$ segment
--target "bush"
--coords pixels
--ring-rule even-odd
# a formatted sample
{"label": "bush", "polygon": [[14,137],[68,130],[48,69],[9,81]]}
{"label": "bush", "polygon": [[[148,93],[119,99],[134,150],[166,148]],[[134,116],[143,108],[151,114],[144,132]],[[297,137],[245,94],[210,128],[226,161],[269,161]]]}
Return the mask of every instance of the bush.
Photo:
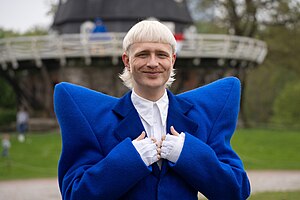
{"label": "bush", "polygon": [[16,121],[16,110],[14,109],[6,109],[0,108],[0,126],[5,126],[10,124],[15,121]]}
{"label": "bush", "polygon": [[7,109],[8,108],[12,109],[16,107],[16,96],[12,88],[11,87],[4,79],[0,78],[0,89],[1,93],[0,98],[0,109],[3,108]]}
{"label": "bush", "polygon": [[280,124],[286,126],[291,126],[293,127],[299,125],[300,115],[300,108],[299,104],[300,100],[300,81],[295,81],[297,82],[292,82],[287,84],[282,91],[275,100],[273,107],[274,114],[272,118],[272,122]]}

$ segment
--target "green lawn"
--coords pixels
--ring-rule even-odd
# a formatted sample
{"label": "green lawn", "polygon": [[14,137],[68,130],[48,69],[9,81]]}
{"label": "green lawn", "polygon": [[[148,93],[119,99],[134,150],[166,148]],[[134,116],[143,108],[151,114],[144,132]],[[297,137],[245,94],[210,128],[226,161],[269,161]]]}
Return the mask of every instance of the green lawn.
{"label": "green lawn", "polygon": [[[300,156],[299,152],[300,148],[300,131],[290,131],[268,130],[252,129],[248,130],[244,129],[239,129],[235,134],[232,141],[232,145],[243,161],[246,169],[295,169],[300,170]],[[13,134],[11,138],[12,145],[9,158],[4,158],[0,157],[0,180],[11,179],[37,178],[44,177],[53,177],[57,176],[57,165],[61,148],[61,139],[59,133],[40,133],[28,134],[25,143],[19,143],[16,138],[16,134]]]}
{"label": "green lawn", "polygon": [[255,194],[250,196],[251,197],[247,199],[250,200],[298,200],[300,196],[300,191],[292,191],[288,192],[268,192]]}
{"label": "green lawn", "polygon": [[236,131],[236,132],[232,140],[232,146],[242,159],[246,169],[283,169],[300,170],[300,131],[274,130],[250,129],[240,129]]}
{"label": "green lawn", "polygon": [[[246,200],[299,200],[300,195],[300,191],[289,191],[285,192],[265,192],[253,194]],[[206,200],[208,199],[202,196],[198,199],[201,200]]]}
{"label": "green lawn", "polygon": [[0,180],[7,179],[17,179],[34,178],[49,177],[53,177],[57,176],[57,165],[59,157],[61,146],[61,142],[60,135],[56,133],[37,133],[33,134],[28,134],[25,143],[20,143],[18,142],[15,134],[11,135],[11,148],[9,152],[9,158],[0,157]]}

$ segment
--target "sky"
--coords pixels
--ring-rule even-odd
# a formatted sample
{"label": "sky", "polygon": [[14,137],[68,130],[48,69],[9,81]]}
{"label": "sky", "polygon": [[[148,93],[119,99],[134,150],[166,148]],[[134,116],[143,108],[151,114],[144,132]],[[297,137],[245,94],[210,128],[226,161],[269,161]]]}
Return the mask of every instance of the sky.
{"label": "sky", "polygon": [[52,0],[0,0],[0,28],[11,29],[15,31],[24,32],[29,29],[37,25],[42,26],[46,26],[46,27],[50,26],[53,20],[51,16],[47,16],[47,12],[49,9],[49,2]]}

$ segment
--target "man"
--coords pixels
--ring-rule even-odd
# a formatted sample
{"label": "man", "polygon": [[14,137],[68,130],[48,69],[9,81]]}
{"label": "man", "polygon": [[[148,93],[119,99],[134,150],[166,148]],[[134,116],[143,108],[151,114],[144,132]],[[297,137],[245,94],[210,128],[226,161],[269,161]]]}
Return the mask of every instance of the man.
{"label": "man", "polygon": [[18,111],[16,117],[16,127],[19,134],[18,135],[18,141],[20,142],[24,142],[25,140],[25,135],[28,129],[29,119],[29,115],[25,107],[22,106]]}
{"label": "man", "polygon": [[59,164],[59,184],[63,199],[159,199],[182,199],[186,200],[197,199],[198,190],[209,199],[245,199],[249,196],[250,190],[249,182],[241,161],[230,146],[230,139],[235,129],[238,113],[240,93],[240,82],[235,78],[226,78],[205,86],[176,96],[166,89],[174,80],[174,70],[176,41],[167,27],[156,21],[143,21],[138,23],[130,29],[123,41],[124,54],[122,56],[125,68],[121,78],[126,86],[133,89],[120,99],[78,86],[67,83],[58,84],[55,89],[55,111],[61,128],[63,145],[61,157]]}

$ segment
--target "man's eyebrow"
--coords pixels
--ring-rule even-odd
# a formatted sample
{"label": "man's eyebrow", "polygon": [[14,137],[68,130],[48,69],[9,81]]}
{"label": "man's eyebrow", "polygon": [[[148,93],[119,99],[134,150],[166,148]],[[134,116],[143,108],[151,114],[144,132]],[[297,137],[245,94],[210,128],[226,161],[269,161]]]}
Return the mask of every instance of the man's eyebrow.
{"label": "man's eyebrow", "polygon": [[[144,50],[140,50],[134,53],[134,55],[137,55],[143,53],[147,53],[151,52],[151,50],[145,49]],[[161,53],[169,55],[171,54],[167,51],[161,50],[154,50],[154,53]]]}
{"label": "man's eyebrow", "polygon": [[158,51],[154,51],[160,53],[165,53],[169,54],[169,52],[168,51],[160,50],[156,50]]}
{"label": "man's eyebrow", "polygon": [[135,52],[134,55],[137,55],[141,53],[149,53],[151,51],[147,50],[142,50]]}

